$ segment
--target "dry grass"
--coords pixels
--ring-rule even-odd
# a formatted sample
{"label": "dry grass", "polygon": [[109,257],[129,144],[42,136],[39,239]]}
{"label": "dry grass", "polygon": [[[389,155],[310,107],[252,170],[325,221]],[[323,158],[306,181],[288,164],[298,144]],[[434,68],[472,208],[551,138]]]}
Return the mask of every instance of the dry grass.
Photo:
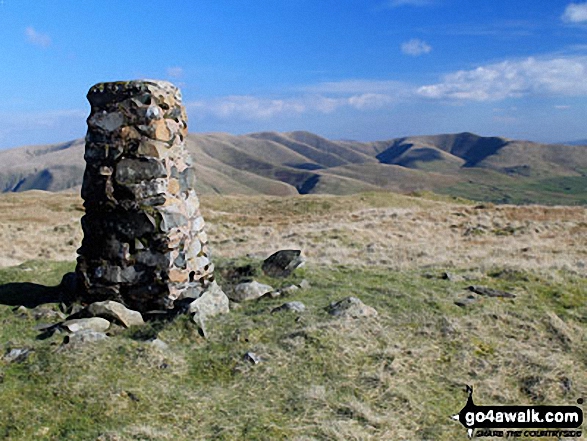
{"label": "dry grass", "polygon": [[[515,206],[486,204],[477,206],[452,202],[448,199],[441,201],[383,193],[348,196],[300,196],[292,198],[208,196],[202,197],[202,209],[205,217],[213,252],[220,257],[240,257],[246,255],[265,257],[280,248],[301,248],[310,262],[316,264],[342,264],[383,267],[402,270],[426,267],[477,268],[483,271],[507,266],[514,269],[540,271],[566,270],[582,275],[587,274],[587,209],[580,207]],[[82,237],[79,219],[83,213],[79,197],[69,194],[54,194],[38,191],[0,196],[0,239],[5,246],[0,255],[0,266],[15,265],[30,259],[74,260]]]}
{"label": "dry grass", "polygon": [[[269,313],[283,298],[250,303],[210,323],[205,341],[185,316],[157,331],[159,337],[170,345],[163,351],[135,338],[134,331],[123,332],[103,343],[77,347],[61,346],[58,336],[48,341],[35,341],[33,313],[27,312],[22,318],[7,307],[0,308],[0,339],[5,347],[32,347],[31,359],[19,364],[0,362],[0,431],[9,439],[97,439],[102,441],[195,439],[392,440],[465,440],[465,429],[448,418],[465,404],[464,384],[473,384],[477,404],[570,404],[587,395],[587,329],[586,284],[587,214],[586,208],[476,205],[431,196],[411,197],[380,193],[350,196],[258,197],[202,197],[202,205],[218,267],[230,264],[226,259],[251,255],[255,264],[278,248],[302,248],[309,262],[288,280],[258,279],[278,287],[306,278],[312,285],[287,299],[303,301],[308,309],[303,315]],[[27,281],[46,284],[56,283],[66,264],[49,260],[73,261],[80,239],[81,200],[72,195],[32,192],[0,197],[0,235],[6,245],[0,263],[6,265],[43,257],[43,262],[28,263],[18,268],[0,268],[0,282]],[[341,320],[328,316],[324,309],[330,302],[351,294],[377,309],[380,316],[364,320]],[[516,293],[516,299],[483,298],[464,310],[453,303],[469,284],[481,284]],[[254,366],[242,360],[247,350],[261,355],[262,363]],[[464,279],[441,280],[440,273],[448,269]]]}

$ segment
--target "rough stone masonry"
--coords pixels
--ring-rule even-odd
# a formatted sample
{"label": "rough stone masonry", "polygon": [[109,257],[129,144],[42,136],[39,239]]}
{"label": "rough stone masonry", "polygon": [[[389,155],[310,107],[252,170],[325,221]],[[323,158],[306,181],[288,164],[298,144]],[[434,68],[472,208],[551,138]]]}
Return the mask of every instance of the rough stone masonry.
{"label": "rough stone masonry", "polygon": [[101,83],[92,87],[86,95],[91,105],[85,149],[86,166],[82,189],[86,213],[82,219],[84,238],[80,249],[76,271],[83,298],[88,303],[105,300],[115,300],[141,312],[173,308],[175,299],[196,298],[213,282],[213,269],[198,200],[195,190],[195,174],[184,140],[187,133],[187,118],[179,90],[169,82],[141,80],[137,81]]}

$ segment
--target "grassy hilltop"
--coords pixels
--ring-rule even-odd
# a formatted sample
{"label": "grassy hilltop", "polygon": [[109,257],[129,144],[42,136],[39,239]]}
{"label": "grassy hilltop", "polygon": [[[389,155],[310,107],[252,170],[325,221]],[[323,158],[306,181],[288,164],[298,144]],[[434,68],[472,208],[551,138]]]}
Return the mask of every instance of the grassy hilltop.
{"label": "grassy hilltop", "polygon": [[[413,197],[382,193],[366,193],[349,196],[246,197],[206,196],[201,199],[221,286],[227,267],[248,263],[255,267],[277,248],[295,247],[303,249],[308,262],[285,281],[258,275],[256,279],[277,288],[306,279],[311,287],[280,298],[248,303],[209,323],[205,340],[186,317],[167,324],[153,324],[141,329],[115,330],[109,341],[63,345],[63,335],[37,341],[35,329],[59,308],[51,304],[31,309],[0,306],[2,355],[13,349],[29,349],[28,355],[14,361],[0,357],[0,431],[6,439],[137,440],[213,439],[444,440],[466,439],[463,427],[448,418],[465,404],[464,384],[474,385],[476,404],[573,404],[587,393],[587,255],[587,210],[579,207],[507,206],[479,205],[463,200],[429,194]],[[0,196],[0,233],[5,244],[0,271],[0,298],[7,299],[57,284],[62,274],[73,269],[80,233],[81,200],[75,195],[31,192]],[[354,319],[332,318],[325,310],[329,303],[352,295],[378,310],[378,317]],[[465,289],[474,284],[515,293],[515,299],[481,297]],[[271,313],[272,308],[291,300],[303,301],[305,313]],[[262,359],[256,366],[242,359],[251,350]],[[155,335],[168,344],[166,349],[147,343]],[[462,308],[454,303],[474,295],[474,302]]]}

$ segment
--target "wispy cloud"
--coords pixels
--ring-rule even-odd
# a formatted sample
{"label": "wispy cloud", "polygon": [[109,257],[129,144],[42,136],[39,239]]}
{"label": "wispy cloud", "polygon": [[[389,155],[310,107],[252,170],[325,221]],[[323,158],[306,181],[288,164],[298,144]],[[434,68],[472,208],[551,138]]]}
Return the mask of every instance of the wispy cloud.
{"label": "wispy cloud", "polygon": [[180,78],[184,75],[184,71],[182,67],[176,66],[174,67],[170,67],[166,69],[167,76],[173,78]]}
{"label": "wispy cloud", "polygon": [[51,44],[51,39],[48,34],[42,33],[37,31],[32,27],[30,26],[25,29],[25,34],[26,38],[29,43],[43,48],[48,48]]}
{"label": "wispy cloud", "polygon": [[587,57],[579,57],[537,58],[531,57],[524,60],[511,60],[479,67],[472,70],[463,70],[446,75],[440,83],[423,86],[417,89],[417,94],[422,97],[429,98],[474,101],[493,101],[530,95],[577,96],[587,96]]}
{"label": "wispy cloud", "polygon": [[395,102],[394,96],[378,93],[362,93],[343,96],[307,95],[296,97],[273,99],[246,95],[221,97],[205,100],[200,100],[185,104],[189,110],[194,110],[201,116],[209,115],[220,119],[235,118],[243,120],[267,120],[275,117],[291,115],[298,115],[310,113],[330,114],[342,108],[348,108],[362,111],[378,109]]}
{"label": "wispy cloud", "polygon": [[402,53],[412,56],[418,56],[432,52],[432,47],[425,42],[419,39],[412,39],[401,44],[401,49]]}
{"label": "wispy cloud", "polygon": [[236,118],[248,120],[263,119],[269,119],[280,114],[290,113],[303,113],[306,109],[303,103],[294,100],[261,98],[248,95],[239,95],[237,96],[229,96],[191,102],[186,104],[187,108],[196,110],[202,114],[208,114],[220,118]]}
{"label": "wispy cloud", "polygon": [[587,22],[587,3],[570,3],[566,8],[561,18],[564,22],[571,23],[580,23]]}
{"label": "wispy cloud", "polygon": [[399,103],[433,99],[451,101],[459,104],[469,101],[487,102],[527,96],[587,96],[587,56],[553,57],[532,57],[521,60],[509,60],[493,64],[489,64],[470,70],[463,70],[447,74],[437,84],[419,85],[390,80],[351,79],[302,86],[284,93],[285,96],[267,97],[248,95],[234,95],[193,101],[185,105],[198,118],[234,119],[244,121],[255,121],[290,116],[326,114],[347,110],[362,112],[384,109]]}

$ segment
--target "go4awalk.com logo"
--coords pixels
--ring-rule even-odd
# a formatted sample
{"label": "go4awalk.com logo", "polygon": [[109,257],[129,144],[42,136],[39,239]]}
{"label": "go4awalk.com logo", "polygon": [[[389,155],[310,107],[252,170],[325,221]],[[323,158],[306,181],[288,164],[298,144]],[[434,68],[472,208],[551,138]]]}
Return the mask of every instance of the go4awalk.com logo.
{"label": "go4awalk.com logo", "polygon": [[[467,403],[458,414],[451,416],[454,420],[458,421],[466,428],[469,438],[486,436],[497,437],[582,437],[582,432],[580,428],[583,422],[583,410],[577,406],[478,406],[474,404],[472,395],[473,391],[472,387],[466,385],[468,396]],[[583,404],[583,400],[579,399],[577,404]]]}

